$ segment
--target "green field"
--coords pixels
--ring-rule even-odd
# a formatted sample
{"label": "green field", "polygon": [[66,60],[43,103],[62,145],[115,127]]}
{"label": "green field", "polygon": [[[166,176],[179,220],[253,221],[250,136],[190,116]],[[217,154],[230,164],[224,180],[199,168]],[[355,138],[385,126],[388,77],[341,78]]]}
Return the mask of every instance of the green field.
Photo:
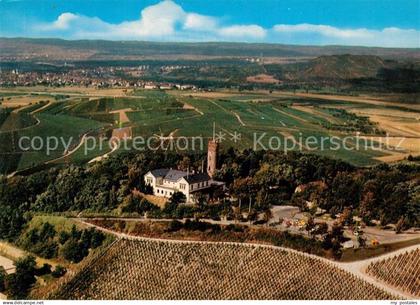
{"label": "green field", "polygon": [[0,132],[7,132],[12,131],[19,130],[33,126],[37,125],[37,119],[32,116],[28,114],[24,113],[8,113],[4,115],[0,115]]}
{"label": "green field", "polygon": [[[65,150],[61,145],[57,150],[53,151],[48,155],[44,149],[40,150],[34,150],[22,151],[19,146],[19,140],[23,137],[29,137],[31,140],[35,137],[39,137],[46,141],[46,138],[53,136],[61,138],[73,145],[77,144],[84,133],[99,128],[104,124],[96,121],[65,115],[53,115],[46,113],[39,113],[36,116],[40,123],[28,128],[5,132],[0,133],[0,146],[1,172],[5,173],[20,169],[24,169],[61,156]],[[21,141],[26,146],[30,144]]]}
{"label": "green field", "polygon": [[[316,139],[320,144],[325,137],[336,136],[340,141],[348,135],[345,131],[355,120],[360,124],[371,124],[358,117],[333,109],[339,102],[341,107],[368,107],[368,105],[335,101],[299,98],[286,98],[248,93],[235,95],[224,99],[196,97],[189,95],[171,95],[161,91],[146,91],[136,90],[126,97],[107,97],[89,98],[82,95],[51,103],[40,110],[40,105],[25,107],[17,113],[11,113],[4,110],[0,113],[0,157],[1,161],[0,172],[5,173],[30,167],[46,161],[62,157],[63,149],[55,151],[48,155],[43,151],[20,151],[16,142],[23,136],[34,137],[38,136],[44,139],[49,136],[72,138],[71,150],[79,143],[83,134],[95,132],[101,129],[102,135],[96,134],[97,139],[105,136],[110,137],[113,129],[124,126],[130,129],[133,136],[171,135],[175,137],[204,137],[204,143],[213,136],[213,123],[217,133],[223,136],[222,149],[233,147],[242,149],[253,148],[256,139],[261,139],[254,148],[294,149],[342,159],[361,166],[371,165],[378,162],[373,158],[387,155],[383,151],[365,150],[332,150],[333,146],[327,141],[323,143],[323,149],[313,149],[305,144],[308,138]],[[95,147],[85,154],[83,146],[68,157],[59,159],[56,163],[83,163],[111,151],[106,139],[106,145]],[[121,110],[126,118],[124,123],[118,123]],[[348,140],[347,145],[354,148],[356,144],[353,140]],[[241,135],[236,140],[234,134]],[[38,109],[36,114],[29,113]],[[378,106],[369,105],[374,108]]]}

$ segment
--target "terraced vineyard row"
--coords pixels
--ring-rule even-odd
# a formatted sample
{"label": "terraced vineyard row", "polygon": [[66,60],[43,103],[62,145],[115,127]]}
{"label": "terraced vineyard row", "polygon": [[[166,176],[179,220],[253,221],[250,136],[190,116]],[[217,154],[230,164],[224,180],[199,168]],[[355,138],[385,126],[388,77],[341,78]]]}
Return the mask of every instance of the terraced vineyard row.
{"label": "terraced vineyard row", "polygon": [[400,289],[417,297],[420,297],[420,247],[418,249],[398,255],[394,257],[371,263],[368,267],[367,272],[368,274],[377,278],[384,282]]}
{"label": "terraced vineyard row", "polygon": [[122,239],[116,242],[104,255],[60,288],[55,297],[59,299],[391,299],[391,295],[322,260],[298,253],[273,248],[250,245],[195,243],[182,243],[162,241]]}

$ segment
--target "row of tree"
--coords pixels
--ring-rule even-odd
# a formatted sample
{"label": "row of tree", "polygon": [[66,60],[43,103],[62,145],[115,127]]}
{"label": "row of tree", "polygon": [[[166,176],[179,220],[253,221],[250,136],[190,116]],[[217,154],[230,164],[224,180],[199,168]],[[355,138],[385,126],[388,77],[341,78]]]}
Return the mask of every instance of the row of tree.
{"label": "row of tree", "polygon": [[[397,222],[403,218],[405,226],[420,226],[420,166],[413,163],[403,163],[392,166],[383,164],[370,168],[356,168],[347,163],[310,154],[288,153],[246,150],[240,151],[230,149],[220,155],[219,168],[215,178],[225,182],[231,193],[224,202],[232,197],[243,202],[252,202],[252,208],[262,212],[271,206],[292,203],[304,208],[307,200],[335,215],[342,212],[347,208],[351,209],[353,214],[361,216],[365,221],[380,220],[383,225]],[[38,172],[28,176],[0,177],[0,239],[17,240],[33,212],[56,212],[79,211],[104,212],[116,211],[118,207],[123,207],[125,212],[156,212],[157,208],[145,201],[136,202],[132,197],[132,190],[137,189],[148,192],[142,176],[152,169],[177,166],[182,169],[199,169],[204,156],[200,154],[183,155],[167,152],[143,152],[118,154],[102,162],[85,166],[70,166],[66,168],[54,168]],[[164,215],[171,217],[192,212],[170,205],[162,211]],[[224,195],[217,191],[200,199],[200,206],[206,206],[208,202]],[[221,206],[216,212],[207,213],[209,209],[201,210],[208,214],[226,213],[225,206]],[[298,186],[305,190],[298,193],[294,192]]]}

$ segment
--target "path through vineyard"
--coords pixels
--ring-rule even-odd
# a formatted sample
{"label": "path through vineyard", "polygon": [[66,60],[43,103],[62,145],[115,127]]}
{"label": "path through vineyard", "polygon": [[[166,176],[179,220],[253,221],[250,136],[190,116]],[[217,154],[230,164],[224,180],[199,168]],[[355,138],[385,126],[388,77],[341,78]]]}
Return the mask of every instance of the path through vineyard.
{"label": "path through vineyard", "polygon": [[402,295],[406,298],[411,299],[415,299],[415,296],[408,293],[400,290],[390,285],[383,281],[379,281],[379,280],[371,276],[366,273],[367,268],[373,263],[376,263],[389,258],[395,257],[406,252],[412,251],[420,248],[420,244],[408,247],[404,248],[382,255],[369,259],[352,262],[347,263],[335,262],[339,267],[360,277],[364,280],[380,287],[391,293]]}
{"label": "path through vineyard", "polygon": [[[340,263],[289,249],[263,245],[187,241],[154,239],[130,236],[95,226],[99,229],[118,236],[120,240],[99,260],[93,263],[60,289],[58,296],[63,298],[158,299],[368,299],[413,298],[412,296],[377,280],[367,275],[364,270],[371,262],[385,258],[385,256],[353,263]],[[385,255],[392,256],[405,249]],[[255,290],[251,287],[260,287]]]}

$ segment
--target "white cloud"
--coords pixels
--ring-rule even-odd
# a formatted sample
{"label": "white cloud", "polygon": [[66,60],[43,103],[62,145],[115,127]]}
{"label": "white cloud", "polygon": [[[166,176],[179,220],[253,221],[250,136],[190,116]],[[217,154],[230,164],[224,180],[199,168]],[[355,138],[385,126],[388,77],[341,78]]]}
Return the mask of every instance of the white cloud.
{"label": "white cloud", "polygon": [[188,30],[190,29],[193,30],[207,31],[212,30],[216,28],[218,23],[216,18],[198,14],[194,13],[188,13],[186,17],[183,29]]}
{"label": "white cloud", "polygon": [[290,39],[291,37],[297,40],[304,40],[310,38],[319,42],[319,44],[331,44],[354,45],[372,46],[393,47],[420,47],[420,31],[412,29],[402,29],[394,27],[385,28],[381,30],[375,30],[363,28],[351,29],[344,29],[326,25],[303,24],[291,25],[282,24],[273,26],[273,30],[279,39]]}
{"label": "white cloud", "polygon": [[391,27],[380,30],[373,30],[364,28],[346,29],[325,25],[318,25],[305,23],[293,25],[287,24],[279,24],[267,29],[255,24],[248,25],[238,24],[231,25],[223,23],[221,19],[192,12],[186,12],[182,7],[171,0],[164,0],[154,5],[148,6],[141,11],[139,19],[126,21],[116,24],[106,22],[96,17],[89,17],[69,12],[62,13],[55,21],[49,23],[37,24],[31,27],[33,36],[49,36],[67,38],[131,40],[212,41],[241,41],[270,42],[292,44],[316,44],[320,45],[331,44],[394,47],[420,47],[420,31],[412,29],[402,29]]}
{"label": "white cloud", "polygon": [[61,14],[56,21],[46,24],[41,24],[36,28],[41,31],[58,35],[65,34],[72,36],[69,38],[84,38],[127,39],[184,40],[223,40],[227,38],[232,40],[249,39],[258,40],[264,38],[266,34],[266,30],[257,25],[237,25],[222,27],[219,24],[219,20],[215,17],[198,14],[194,12],[185,12],[182,7],[170,0],[164,0],[155,5],[148,6],[141,11],[139,20],[127,21],[117,24],[108,23],[96,17],[89,17],[68,12]]}
{"label": "white cloud", "polygon": [[248,38],[246,37],[255,38],[264,38],[266,35],[266,30],[260,26],[256,25],[232,25],[234,26],[225,27],[220,29],[219,31],[220,35],[227,37]]}
{"label": "white cloud", "polygon": [[330,37],[343,38],[367,38],[372,37],[372,33],[365,29],[341,29],[334,27],[326,25],[318,25],[308,24],[304,24],[290,25],[283,24],[274,26],[274,31],[281,33],[297,33],[301,32],[308,33],[315,33],[323,35]]}
{"label": "white cloud", "polygon": [[64,30],[69,28],[71,22],[79,18],[80,17],[75,14],[71,13],[63,13],[57,18],[58,19],[50,24],[49,24],[44,27],[44,30]]}
{"label": "white cloud", "polygon": [[149,6],[142,10],[141,14],[140,23],[131,25],[136,25],[136,30],[138,31],[138,35],[143,36],[155,36],[170,35],[175,33],[175,27],[178,22],[182,22],[185,18],[186,14],[182,8],[178,5],[172,1],[167,0],[159,3],[155,5]]}

